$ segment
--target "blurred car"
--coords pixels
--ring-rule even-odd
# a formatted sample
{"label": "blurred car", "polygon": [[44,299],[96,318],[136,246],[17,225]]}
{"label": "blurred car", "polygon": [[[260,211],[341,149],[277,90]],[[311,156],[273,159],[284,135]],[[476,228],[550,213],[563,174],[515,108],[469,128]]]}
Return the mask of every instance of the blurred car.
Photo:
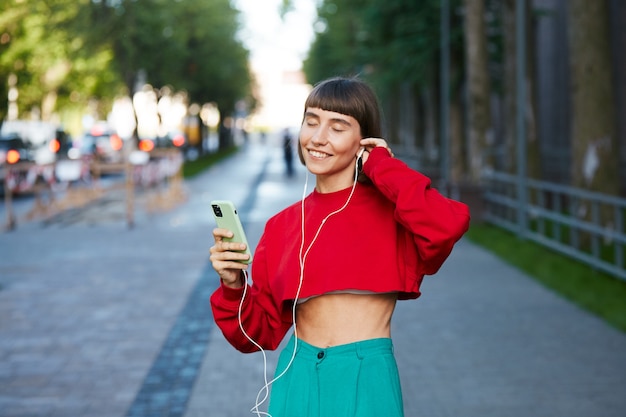
{"label": "blurred car", "polygon": [[173,131],[161,136],[154,138],[143,138],[138,141],[137,147],[140,151],[149,152],[155,149],[180,149],[185,155],[189,147],[187,137],[181,132],[177,131]]}
{"label": "blurred car", "polygon": [[17,164],[21,162],[34,162],[32,150],[31,150],[29,145],[20,137],[15,134],[11,134],[0,137],[0,195],[4,195],[4,189],[6,173],[5,166],[9,166]]}
{"label": "blurred car", "polygon": [[123,159],[123,148],[124,144],[122,139],[114,132],[109,130],[93,129],[74,142],[73,148],[69,150],[68,154],[71,159],[89,158],[93,158],[98,161],[108,163],[120,163]]}
{"label": "blurred car", "polygon": [[161,137],[157,138],[157,147],[164,148],[175,148],[184,149],[188,146],[188,142],[186,136],[182,132],[174,131]]}
{"label": "blurred car", "polygon": [[[64,129],[59,125],[55,123],[42,121],[22,120],[3,121],[0,128],[0,137],[4,139],[18,138],[24,143],[28,159],[36,162],[39,164],[46,164],[53,163],[59,159],[65,159],[71,143],[70,137]],[[22,156],[21,160],[26,159]]]}
{"label": "blurred car", "polygon": [[32,163],[34,160],[32,150],[28,144],[20,137],[15,134],[12,134],[0,137],[0,165],[7,164],[9,165],[27,161]]}

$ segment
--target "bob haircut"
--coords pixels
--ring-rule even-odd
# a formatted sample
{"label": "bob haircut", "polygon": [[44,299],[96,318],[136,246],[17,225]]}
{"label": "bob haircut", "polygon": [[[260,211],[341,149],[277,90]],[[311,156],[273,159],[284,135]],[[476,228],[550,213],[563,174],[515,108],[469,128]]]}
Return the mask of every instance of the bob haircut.
{"label": "bob haircut", "polygon": [[[319,108],[323,110],[335,112],[353,117],[359,123],[361,138],[382,138],[381,115],[378,100],[372,89],[364,82],[356,78],[335,77],[320,82],[315,85],[305,102],[304,111],[308,108]],[[297,147],[300,160],[304,165],[304,160],[300,146]]]}

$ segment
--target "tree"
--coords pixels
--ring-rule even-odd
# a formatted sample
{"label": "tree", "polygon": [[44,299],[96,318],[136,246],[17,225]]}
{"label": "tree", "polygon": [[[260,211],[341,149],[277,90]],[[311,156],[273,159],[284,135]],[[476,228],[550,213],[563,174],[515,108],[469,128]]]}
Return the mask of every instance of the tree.
{"label": "tree", "polygon": [[308,56],[303,65],[305,73],[309,82],[314,83],[326,78],[339,75],[354,75],[363,73],[365,62],[361,54],[362,41],[365,34],[363,22],[363,10],[368,0],[324,0],[318,8],[318,21],[316,25],[316,36],[310,48]]}
{"label": "tree", "polygon": [[520,68],[520,64],[517,59],[517,37],[516,0],[502,0],[501,19],[504,27],[501,33],[504,45],[503,64],[503,83],[504,113],[503,117],[504,135],[503,170],[512,173],[517,173],[517,133],[516,129],[517,107],[517,71],[523,70],[525,82],[525,117],[526,135],[525,142],[527,158],[527,166],[525,171],[530,178],[541,179],[541,167],[539,143],[536,124],[536,112],[535,87],[536,83],[535,70],[535,54],[531,15],[531,6],[529,2],[525,2],[526,12],[525,28],[526,38],[525,42],[526,54],[525,68]]}
{"label": "tree", "polygon": [[584,0],[570,0],[568,17],[571,82],[572,116],[572,136],[571,140],[573,153],[572,178],[575,186],[614,195],[619,194],[618,157],[619,153],[617,144],[610,48],[608,29],[608,5],[606,0],[598,0],[591,2]]}
{"label": "tree", "polygon": [[237,39],[238,23],[237,24],[238,12],[231,7],[228,0],[194,0],[181,3],[181,10],[177,20],[190,26],[185,41],[184,69],[180,73],[180,86],[187,91],[191,100],[197,102],[215,102],[220,109],[229,111],[233,110],[238,99],[250,98],[252,80],[248,66],[249,53]]}
{"label": "tree", "polygon": [[[450,126],[450,148],[451,152],[450,157],[451,162],[450,167],[450,179],[453,184],[458,184],[462,183],[466,176],[467,170],[466,147],[464,132],[463,101],[464,103],[464,40],[462,28],[462,18],[460,13],[451,13],[450,54]],[[459,9],[461,0],[455,0],[450,3],[451,10]]]}
{"label": "tree", "polygon": [[201,104],[211,102],[216,103],[222,118],[234,110],[236,101],[248,98],[251,103],[251,87],[252,79],[248,67],[248,52],[237,39],[238,24],[237,20],[238,12],[232,8],[228,0],[189,0],[182,2],[174,2],[167,0],[121,0],[114,3],[95,3],[91,5],[92,24],[96,26],[100,39],[108,39],[114,54],[114,64],[130,95],[147,83],[157,88],[169,86],[178,91],[185,90],[190,101]]}
{"label": "tree", "polygon": [[464,18],[467,82],[468,101],[467,106],[468,114],[467,118],[468,138],[468,155],[469,177],[471,182],[476,183],[480,181],[482,170],[487,166],[493,167],[490,157],[487,153],[489,143],[488,135],[492,134],[491,130],[490,101],[490,81],[487,66],[487,46],[485,26],[485,0],[464,0],[465,11]]}
{"label": "tree", "polygon": [[74,19],[78,9],[77,3],[67,0],[56,0],[47,2],[30,0],[16,3],[0,14],[0,31],[2,35],[2,55],[0,59],[1,72],[16,75],[19,95],[19,113],[33,113],[45,120],[49,119],[54,111],[58,97],[67,93],[61,88],[72,71],[76,75],[76,70],[72,65],[72,54],[80,48],[80,39],[74,39],[65,27],[66,23]]}
{"label": "tree", "polygon": [[415,2],[403,0],[326,0],[318,7],[319,29],[303,68],[310,82],[337,75],[358,75],[373,85],[381,100],[385,114],[388,140],[399,144],[411,155],[422,154],[430,161],[437,156],[436,147],[437,134],[436,130],[437,100],[433,91],[436,84],[439,19],[439,0]]}
{"label": "tree", "polygon": [[[228,0],[189,0],[183,1],[151,0],[23,0],[19,2],[0,0],[0,4],[5,5],[0,12],[0,74],[7,76],[14,74],[18,81],[20,113],[35,112],[46,118],[59,110],[59,104],[65,108],[73,106],[84,108],[95,99],[110,109],[110,102],[121,93],[121,87],[125,86],[126,94],[133,94],[142,75],[146,74],[145,80],[158,88],[168,85],[177,90],[185,90],[191,99],[200,103],[215,102],[225,114],[233,111],[237,101],[251,95],[251,77],[247,67],[248,53],[237,39],[237,13]],[[0,108],[0,115],[6,114],[6,101]],[[6,98],[6,84],[0,91]],[[101,115],[105,117],[107,110],[102,108]]]}

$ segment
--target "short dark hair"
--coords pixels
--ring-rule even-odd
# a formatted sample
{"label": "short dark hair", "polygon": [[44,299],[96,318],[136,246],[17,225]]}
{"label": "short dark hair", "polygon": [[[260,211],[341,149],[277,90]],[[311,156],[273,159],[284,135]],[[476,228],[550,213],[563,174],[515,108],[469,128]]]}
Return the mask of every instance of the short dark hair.
{"label": "short dark hair", "polygon": [[372,88],[363,81],[355,77],[350,78],[342,77],[334,77],[320,82],[316,84],[305,102],[304,111],[308,108],[320,108],[327,111],[331,111],[347,115],[356,119],[360,126],[362,138],[374,137],[377,138],[382,137],[381,116],[378,99]]}

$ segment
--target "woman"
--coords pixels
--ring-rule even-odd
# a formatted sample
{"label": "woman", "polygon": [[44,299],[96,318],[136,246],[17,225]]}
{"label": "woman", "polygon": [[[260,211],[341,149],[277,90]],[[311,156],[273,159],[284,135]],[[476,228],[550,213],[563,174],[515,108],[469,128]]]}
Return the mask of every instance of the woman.
{"label": "woman", "polygon": [[273,417],[292,416],[403,416],[401,388],[391,340],[390,322],[397,300],[417,299],[423,276],[437,271],[469,225],[469,210],[464,204],[446,198],[430,187],[430,180],[395,158],[382,135],[378,102],[372,90],[362,81],[352,78],[332,78],[316,85],[307,99],[299,139],[299,158],[316,179],[315,189],[305,198],[269,219],[254,254],[252,268],[253,286],[247,284],[241,249],[243,244],[222,241],[232,233],[224,229],[214,229],[215,245],[210,249],[212,265],[221,279],[221,285],[210,298],[215,320],[229,342],[242,352],[276,349],[290,328],[294,327],[294,334],[280,355],[268,411]]}

